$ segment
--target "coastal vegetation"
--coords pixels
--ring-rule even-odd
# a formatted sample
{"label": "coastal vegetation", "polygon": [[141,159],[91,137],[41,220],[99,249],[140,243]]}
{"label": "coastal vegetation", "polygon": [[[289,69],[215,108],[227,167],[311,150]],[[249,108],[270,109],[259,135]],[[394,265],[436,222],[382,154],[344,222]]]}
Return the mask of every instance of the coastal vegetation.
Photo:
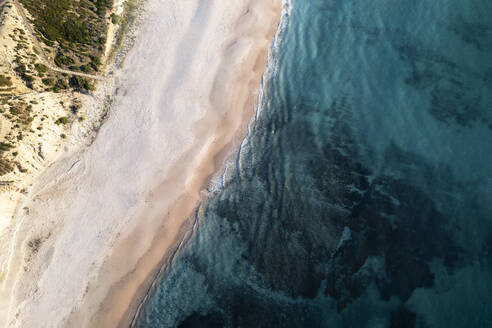
{"label": "coastal vegetation", "polygon": [[14,146],[8,143],[4,142],[0,142],[0,176],[2,176],[14,170],[14,167],[13,167],[11,162],[7,160],[4,156],[4,152],[5,153],[11,150]]}
{"label": "coastal vegetation", "polygon": [[55,124],[59,125],[60,124],[67,124],[68,122],[68,117],[62,117],[58,118],[55,122]]}
{"label": "coastal vegetation", "polygon": [[81,0],[77,1],[67,0],[46,0],[41,2],[37,0],[19,0],[28,11],[32,17],[32,23],[41,40],[49,47],[53,47],[59,60],[57,63],[66,66],[77,62],[77,64],[92,62],[93,57],[98,58],[101,56],[106,39],[105,37],[107,29],[107,13],[112,8],[113,0]]}
{"label": "coastal vegetation", "polygon": [[[48,67],[49,61],[53,60],[53,66],[78,71],[94,72],[100,70],[102,53],[100,50],[99,39],[82,37],[80,33],[87,33],[76,26],[89,28],[88,33],[106,33],[105,17],[109,1],[95,1],[95,14],[88,18],[83,16],[80,7],[93,1],[31,1],[19,0],[24,7],[24,11],[30,20],[30,24],[42,46],[38,46],[24,22],[21,12],[14,6],[0,8],[1,33],[0,38],[7,48],[13,49],[11,56],[0,59],[0,176],[8,181],[0,180],[2,188],[9,185],[9,181],[20,173],[26,173],[25,163],[27,152],[34,150],[29,156],[34,156],[44,160],[44,155],[41,149],[46,138],[50,135],[67,138],[64,132],[73,122],[80,122],[72,109],[81,107],[76,102],[77,96],[62,94],[69,89],[85,93],[94,89],[93,83],[87,79],[57,72]],[[71,99],[68,104],[56,99]],[[43,100],[51,99],[47,108]],[[52,19],[58,10],[57,20]],[[53,110],[53,106],[57,106],[59,110]],[[53,93],[63,93],[55,96]],[[32,164],[26,166],[32,169]],[[45,56],[49,58],[47,64]]]}
{"label": "coastal vegetation", "polygon": [[0,74],[0,87],[4,87],[7,86],[7,87],[12,85],[11,78],[11,77]]}
{"label": "coastal vegetation", "polygon": [[118,50],[121,46],[123,41],[124,35],[128,32],[128,27],[132,25],[136,18],[137,17],[139,4],[141,0],[127,0],[124,4],[124,9],[121,15],[111,14],[110,18],[113,24],[118,24],[119,26],[115,36],[114,46],[111,53],[109,55],[110,58],[114,55],[114,51]]}
{"label": "coastal vegetation", "polygon": [[[82,102],[95,87],[95,81],[90,75],[103,75],[103,65],[113,58],[114,52],[121,44],[128,25],[135,19],[138,0],[126,0],[123,10],[113,8],[113,0],[16,0],[0,3],[0,49],[4,50],[5,55],[0,57],[0,192],[25,190],[24,183],[51,161],[56,159],[56,153],[67,145],[65,138],[71,143],[79,137],[70,133],[74,124],[82,126],[84,136],[90,136],[90,129],[95,129],[99,121],[104,119],[108,109],[106,100],[103,109],[95,115],[81,106]],[[107,40],[111,40],[111,44],[114,48],[107,45]]]}
{"label": "coastal vegetation", "polygon": [[[18,0],[30,15],[30,19],[36,38],[43,44],[41,49],[55,66],[65,70],[78,71],[90,74],[100,71],[102,65],[101,58],[103,56],[106,40],[107,26],[110,21],[115,21],[115,16],[110,16],[109,12],[113,5],[113,0],[47,0],[42,2],[35,0]],[[48,71],[45,65],[31,62],[30,66],[34,65],[35,76],[41,78],[41,86],[47,91],[59,92],[70,87],[77,91],[89,91],[93,90],[93,84],[73,77],[67,77],[62,74]],[[33,89],[34,78],[26,66],[18,65],[16,69],[19,75],[29,88]],[[27,49],[25,31],[21,31],[18,46],[22,49]],[[33,46],[33,54],[27,57],[33,59],[40,55],[40,51]],[[20,64],[23,58],[17,58]]]}

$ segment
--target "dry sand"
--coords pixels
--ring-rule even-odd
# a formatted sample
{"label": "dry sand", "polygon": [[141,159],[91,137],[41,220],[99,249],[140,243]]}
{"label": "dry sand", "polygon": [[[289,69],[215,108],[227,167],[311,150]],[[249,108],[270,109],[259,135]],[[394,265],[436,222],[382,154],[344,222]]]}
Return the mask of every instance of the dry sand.
{"label": "dry sand", "polygon": [[3,263],[0,292],[0,321],[8,327],[104,327],[127,326],[153,275],[189,228],[187,219],[200,200],[201,192],[211,175],[219,169],[226,154],[241,141],[248,123],[254,112],[262,74],[265,69],[267,53],[280,17],[281,0],[184,0],[150,0],[146,5],[146,18],[125,61],[124,68],[116,71],[116,93],[110,116],[101,129],[94,143],[82,152],[60,159],[35,182],[21,207],[30,209],[18,212],[11,228],[12,239],[8,252],[8,260]]}

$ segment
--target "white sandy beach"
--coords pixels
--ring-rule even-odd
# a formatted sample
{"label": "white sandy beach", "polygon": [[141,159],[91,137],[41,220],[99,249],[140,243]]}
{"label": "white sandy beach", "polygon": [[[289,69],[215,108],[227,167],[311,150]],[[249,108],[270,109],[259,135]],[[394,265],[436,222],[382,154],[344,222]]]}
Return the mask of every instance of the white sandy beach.
{"label": "white sandy beach", "polygon": [[[226,154],[239,143],[254,112],[262,75],[265,69],[267,53],[279,21],[281,8],[281,0],[148,0],[145,11],[145,18],[136,35],[136,41],[127,55],[123,68],[115,71],[116,92],[109,116],[92,145],[55,163],[32,185],[8,231],[10,243],[0,263],[0,325],[7,327],[106,327],[127,326],[142,295],[159,265],[186,230],[187,218],[199,201],[200,195],[210,176],[219,169]],[[99,97],[112,92],[110,84],[100,86]]]}

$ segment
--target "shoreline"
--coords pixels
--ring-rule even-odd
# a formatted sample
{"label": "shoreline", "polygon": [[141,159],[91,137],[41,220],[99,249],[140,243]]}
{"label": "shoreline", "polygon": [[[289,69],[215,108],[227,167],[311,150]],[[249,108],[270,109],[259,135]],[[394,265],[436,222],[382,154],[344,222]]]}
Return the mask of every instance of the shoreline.
{"label": "shoreline", "polygon": [[[232,5],[226,3],[204,4],[163,4],[150,0],[145,5],[150,12],[125,60],[125,65],[116,71],[116,92],[109,117],[91,146],[79,153],[59,161],[38,180],[24,203],[32,208],[30,220],[39,217],[46,221],[23,225],[15,242],[19,270],[22,264],[23,245],[39,227],[48,236],[27,269],[15,282],[15,295],[10,308],[19,308],[17,313],[11,312],[7,326],[24,326],[36,321],[39,326],[70,326],[85,327],[128,326],[159,269],[194,226],[190,216],[202,197],[202,191],[221,167],[226,156],[240,144],[255,113],[261,79],[265,71],[268,51],[280,21],[281,1],[244,0]],[[162,39],[154,34],[155,13],[171,12],[188,20],[190,26],[181,26],[178,18],[175,22],[180,29],[177,37],[171,27],[163,31]],[[170,49],[177,52],[172,56],[158,54],[166,63],[148,61],[154,55],[152,46],[167,39]],[[193,51],[208,56],[196,62]],[[128,146],[121,149],[129,154],[122,154],[113,148],[123,144]],[[174,66],[161,68],[174,59]],[[134,164],[132,156],[137,156],[140,160]],[[191,110],[184,115],[179,109]]]}
{"label": "shoreline", "polygon": [[[114,283],[91,324],[94,327],[105,327],[113,325],[117,322],[117,327],[125,327],[132,326],[140,308],[157,276],[170,263],[181,247],[192,234],[195,228],[196,220],[193,214],[203,196],[202,192],[210,183],[215,174],[221,169],[227,156],[238,147],[244,138],[256,110],[258,95],[255,93],[246,98],[238,127],[228,137],[215,136],[212,148],[208,153],[200,166],[194,170],[201,172],[193,180],[190,192],[181,195],[170,207],[168,212],[164,216],[166,221],[173,222],[174,236],[171,240],[165,236],[169,233],[169,224],[162,224],[159,228],[159,232],[155,234],[150,248],[138,260],[138,265],[133,268],[131,275],[127,275]],[[267,55],[280,19],[279,9],[277,19],[267,35],[266,39],[271,41],[256,55],[254,70],[254,79],[259,83],[249,83],[245,91],[259,90],[261,80],[267,68]],[[153,198],[146,201],[152,203],[158,202],[159,194],[163,194],[168,188],[172,188],[176,181],[173,177],[179,176],[181,163],[188,161],[197,153],[199,149],[190,149],[176,164],[171,170],[170,176],[151,192]],[[130,235],[119,245],[115,247],[115,251],[104,265],[111,266],[121,262],[121,257],[129,251],[130,246],[138,237],[138,231]],[[159,209],[150,209],[142,214],[142,217],[155,217],[158,222],[163,215]],[[212,119],[215,113],[209,112],[207,116],[195,124],[197,129],[201,123]],[[80,322],[76,313],[68,322],[68,326]],[[227,126],[228,120],[225,116],[217,126]],[[227,67],[233,64],[227,62],[228,57],[224,55],[226,63],[222,62],[220,66]],[[228,79],[217,76],[214,82],[221,82]],[[218,134],[229,134],[228,129],[224,129]],[[119,311],[122,315],[114,314]],[[219,105],[218,108],[228,106]],[[223,144],[219,144],[222,138]],[[219,92],[217,87],[214,91]],[[277,10],[281,7],[279,3]]]}

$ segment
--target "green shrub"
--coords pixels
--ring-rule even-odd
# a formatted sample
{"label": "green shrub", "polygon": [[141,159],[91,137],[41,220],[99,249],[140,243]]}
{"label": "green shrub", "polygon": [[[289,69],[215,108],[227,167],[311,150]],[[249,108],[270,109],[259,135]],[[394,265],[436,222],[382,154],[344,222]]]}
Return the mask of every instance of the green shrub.
{"label": "green shrub", "polygon": [[18,66],[14,68],[14,71],[18,73],[20,76],[26,83],[28,87],[32,88],[32,83],[34,80],[34,79],[31,75],[27,74],[27,69],[25,65],[23,64],[19,64]]}
{"label": "green shrub", "polygon": [[9,149],[13,148],[13,145],[9,144],[10,143],[0,142],[0,152],[9,150]]}
{"label": "green shrub", "polygon": [[39,63],[37,63],[33,66],[35,66],[35,70],[39,72],[37,73],[46,73],[47,69],[48,68],[44,65]]}
{"label": "green shrub", "polygon": [[78,90],[85,90],[83,89],[90,91],[94,90],[94,85],[89,82],[84,78],[79,76],[73,76],[70,80],[70,86]]}
{"label": "green shrub", "polygon": [[9,112],[13,115],[17,115],[17,116],[22,114],[23,112],[20,108],[12,106],[9,108]]}
{"label": "green shrub", "polygon": [[21,77],[26,81],[26,82],[31,83],[35,80],[34,79],[31,75],[25,74]]}
{"label": "green shrub", "polygon": [[8,87],[12,86],[11,78],[9,77],[7,77],[2,74],[0,74],[0,87]]}
{"label": "green shrub", "polygon": [[113,13],[110,15],[112,23],[115,24],[119,24],[120,20],[120,17],[114,13]]}
{"label": "green shrub", "polygon": [[90,65],[92,64],[87,64],[85,65],[81,65],[79,69],[83,72],[88,73],[93,73],[95,69]]}
{"label": "green shrub", "polygon": [[26,73],[26,66],[23,64],[19,64],[18,66],[14,68],[14,71],[21,75]]}
{"label": "green shrub", "polygon": [[71,58],[62,54],[63,53],[57,53],[54,60],[56,65],[59,67],[67,66],[73,64],[74,62],[75,61]]}
{"label": "green shrub", "polygon": [[44,78],[43,80],[42,78],[42,83],[47,86],[52,86],[54,82],[53,83],[53,79],[49,78]]}
{"label": "green shrub", "polygon": [[53,89],[54,92],[59,92],[60,90],[64,90],[69,88],[69,86],[65,80],[59,79],[54,86]]}
{"label": "green shrub", "polygon": [[68,123],[68,117],[62,117],[58,118],[55,122],[55,124],[59,125],[62,124],[64,125]]}

